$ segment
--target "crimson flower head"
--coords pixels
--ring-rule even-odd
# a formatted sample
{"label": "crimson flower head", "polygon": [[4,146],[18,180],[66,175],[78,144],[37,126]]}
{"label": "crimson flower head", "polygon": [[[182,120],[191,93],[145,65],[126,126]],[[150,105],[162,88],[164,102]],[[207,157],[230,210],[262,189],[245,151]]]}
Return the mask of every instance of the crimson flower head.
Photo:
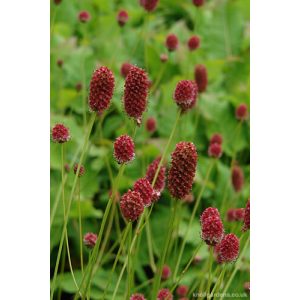
{"label": "crimson flower head", "polygon": [[198,94],[199,93],[205,92],[208,82],[207,70],[205,66],[200,64],[195,66],[194,75],[195,81],[197,85],[198,90]]}
{"label": "crimson flower head", "polygon": [[173,300],[173,296],[170,290],[166,288],[161,289],[158,293],[157,298],[157,300]]}
{"label": "crimson flower head", "polygon": [[146,300],[146,299],[143,294],[137,293],[135,294],[133,294],[130,298],[130,300]]}
{"label": "crimson flower head", "polygon": [[188,291],[188,286],[184,285],[180,285],[176,290],[177,295],[181,297],[183,297],[187,295]]}
{"label": "crimson flower head", "polygon": [[171,51],[175,51],[177,49],[178,45],[178,39],[176,35],[174,34],[169,34],[166,38],[166,39],[165,43],[168,50]]}
{"label": "crimson flower head", "polygon": [[229,208],[227,212],[227,219],[229,222],[238,221],[242,221],[244,220],[244,216],[245,212],[244,208]]}
{"label": "crimson flower head", "polygon": [[168,174],[168,188],[170,192],[173,197],[178,199],[182,199],[191,192],[192,186],[196,170],[197,162],[198,157],[195,145],[190,142],[179,142],[171,156],[172,160],[171,167]]}
{"label": "crimson flower head", "polygon": [[132,66],[130,63],[126,62],[124,62],[121,67],[120,72],[123,77],[123,78],[127,78],[126,77],[128,74],[130,70],[130,69]]}
{"label": "crimson flower head", "polygon": [[54,0],[54,4],[59,5],[62,1],[63,0]]}
{"label": "crimson flower head", "polygon": [[216,216],[220,218],[220,214],[217,208],[211,207],[209,207],[205,209],[202,214],[200,218],[200,222],[202,223],[208,218],[212,216]]}
{"label": "crimson flower head", "polygon": [[244,216],[244,222],[243,231],[246,231],[250,229],[250,201],[249,199],[246,205]]}
{"label": "crimson flower head", "polygon": [[116,139],[114,143],[114,156],[115,158],[119,164],[127,163],[133,160],[135,156],[135,146],[133,141],[131,137],[127,135],[122,135]]}
{"label": "crimson flower head", "polygon": [[80,13],[79,11],[78,18],[80,22],[85,23],[89,21],[91,17],[89,12],[87,11],[81,11]]}
{"label": "crimson flower head", "polygon": [[156,119],[153,117],[149,117],[146,122],[146,130],[150,133],[154,133],[156,130]]}
{"label": "crimson flower head", "polygon": [[134,221],[139,218],[139,216],[143,213],[144,207],[143,201],[141,195],[137,192],[129,190],[128,191],[128,192],[124,194],[121,198],[120,203],[120,208],[123,216],[126,220],[130,221]]}
{"label": "crimson flower head", "polygon": [[153,195],[155,192],[150,183],[146,178],[141,178],[136,181],[134,185],[133,190],[139,193],[142,199],[144,206],[150,206],[152,202],[152,199]]}
{"label": "crimson flower head", "polygon": [[235,114],[237,119],[242,121],[247,119],[248,115],[247,109],[247,105],[243,103],[239,105],[236,109],[236,110]]}
{"label": "crimson flower head", "polygon": [[157,5],[159,1],[160,0],[140,0],[140,4],[146,11],[150,12],[154,11],[157,6]]}
{"label": "crimson flower head", "polygon": [[219,216],[211,216],[211,217],[205,218],[201,225],[202,225],[202,231],[201,236],[205,243],[208,245],[214,246],[218,244],[221,240],[224,234],[224,229],[223,224]]}
{"label": "crimson flower head", "polygon": [[[85,169],[83,165],[81,165],[79,171],[78,177],[80,177],[84,175],[85,171]],[[75,175],[76,175],[78,168],[78,164],[77,162],[74,166],[74,169],[73,170]]]}
{"label": "crimson flower head", "polygon": [[52,140],[57,143],[64,143],[70,140],[70,132],[68,128],[64,125],[59,123],[52,128]]}
{"label": "crimson flower head", "polygon": [[177,83],[173,97],[176,103],[182,110],[183,111],[193,108],[196,102],[197,98],[197,86],[195,82],[191,80],[182,80]]}
{"label": "crimson flower head", "polygon": [[232,184],[233,186],[235,191],[238,192],[242,189],[244,182],[244,177],[242,169],[238,166],[237,165],[233,167],[231,176]]}
{"label": "crimson flower head", "polygon": [[203,5],[205,1],[206,0],[193,0],[193,4],[198,7]]}
{"label": "crimson flower head", "polygon": [[216,133],[211,137],[210,142],[210,144],[217,143],[221,145],[223,141],[223,139],[221,135],[222,134]]}
{"label": "crimson flower head", "polygon": [[125,111],[129,117],[135,118],[138,124],[142,123],[141,122],[141,118],[143,113],[146,109],[147,105],[147,99],[149,87],[149,81],[147,73],[143,70],[135,66],[132,66],[126,78],[125,83],[124,97],[123,98]]}
{"label": "crimson flower head", "polygon": [[127,11],[125,10],[120,10],[117,16],[117,20],[119,25],[122,27],[127,23],[129,17]]}
{"label": "crimson flower head", "polygon": [[109,107],[113,94],[115,83],[113,74],[111,70],[104,66],[102,66],[95,70],[92,76],[90,83],[89,101],[89,105],[91,110],[96,112],[101,113]]}
{"label": "crimson flower head", "polygon": [[64,62],[62,59],[58,59],[57,62],[57,66],[61,68],[63,66]]}
{"label": "crimson flower head", "polygon": [[165,62],[168,61],[168,55],[164,53],[160,55],[160,58],[161,62]]}
{"label": "crimson flower head", "polygon": [[168,265],[164,265],[162,269],[162,274],[161,276],[162,280],[166,280],[170,277],[172,273],[170,267]]}
{"label": "crimson flower head", "polygon": [[83,239],[83,241],[87,248],[93,249],[96,244],[97,240],[97,235],[93,233],[86,233]]}
{"label": "crimson flower head", "polygon": [[226,234],[221,241],[216,247],[215,249],[217,254],[217,261],[220,263],[225,263],[232,262],[236,260],[239,254],[239,240],[235,234]]}
{"label": "crimson flower head", "polygon": [[209,145],[208,154],[210,157],[219,158],[222,156],[222,145],[217,143],[213,143]]}
{"label": "crimson flower head", "polygon": [[[156,194],[154,194],[152,201],[157,201],[159,197],[165,186],[166,168],[163,164],[160,167],[156,180],[153,187],[156,192]],[[157,157],[148,167],[146,173],[146,177],[151,184],[152,184],[159,165],[161,158],[162,157]]]}
{"label": "crimson flower head", "polygon": [[195,35],[196,36],[192,36],[188,41],[188,46],[190,50],[191,51],[195,50],[199,47],[200,43],[200,39],[199,37]]}

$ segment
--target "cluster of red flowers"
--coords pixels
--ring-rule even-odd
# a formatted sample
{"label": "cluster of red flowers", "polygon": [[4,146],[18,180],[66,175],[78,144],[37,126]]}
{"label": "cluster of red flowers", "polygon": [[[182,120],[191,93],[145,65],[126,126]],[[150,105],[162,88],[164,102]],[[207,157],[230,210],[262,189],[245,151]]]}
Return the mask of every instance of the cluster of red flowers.
{"label": "cluster of red flowers", "polygon": [[216,208],[210,207],[203,212],[200,218],[202,229],[202,238],[207,244],[211,246],[215,246],[215,252],[217,256],[217,262],[222,263],[231,262],[237,259],[239,252],[239,239],[233,234],[228,234],[224,235],[224,228],[220,216],[219,212]]}

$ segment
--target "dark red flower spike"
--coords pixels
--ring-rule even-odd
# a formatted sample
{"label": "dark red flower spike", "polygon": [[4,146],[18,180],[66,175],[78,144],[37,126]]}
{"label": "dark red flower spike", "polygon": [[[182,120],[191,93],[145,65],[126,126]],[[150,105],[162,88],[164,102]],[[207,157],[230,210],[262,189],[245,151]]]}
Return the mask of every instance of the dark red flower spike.
{"label": "dark red flower spike", "polygon": [[125,83],[124,97],[123,98],[125,111],[129,117],[134,118],[139,125],[140,125],[143,112],[146,110],[147,104],[147,99],[149,87],[149,81],[147,73],[143,70],[135,66],[132,66],[126,78]]}
{"label": "dark red flower spike", "polygon": [[94,71],[90,84],[89,101],[89,105],[91,110],[96,112],[101,113],[109,107],[113,94],[115,84],[114,80],[114,76],[111,70],[104,66],[101,67]]}
{"label": "dark red flower spike", "polygon": [[242,169],[238,166],[237,165],[233,167],[231,176],[232,184],[233,186],[235,191],[238,192],[242,189],[244,182],[244,177]]}
{"label": "dark red flower spike", "polygon": [[137,293],[138,294],[133,294],[130,298],[130,300],[146,300],[146,299],[143,294]]}
{"label": "dark red flower spike", "polygon": [[227,214],[227,219],[229,222],[238,221],[242,221],[244,220],[245,210],[244,208],[230,208],[232,209],[228,209]]}
{"label": "dark red flower spike", "polygon": [[240,104],[236,109],[236,110],[235,114],[237,119],[241,121],[242,121],[246,120],[248,116],[247,105],[243,103],[244,104]]}
{"label": "dark red flower spike", "polygon": [[89,21],[91,17],[89,12],[87,11],[83,11],[79,12],[78,16],[78,20],[83,23],[85,23]]}
{"label": "dark red flower spike", "polygon": [[146,11],[151,12],[155,10],[158,4],[159,0],[140,0],[140,4]]}
{"label": "dark red flower spike", "polygon": [[198,7],[203,6],[205,2],[205,0],[193,0],[193,4]]}
{"label": "dark red flower spike", "polygon": [[182,199],[190,193],[192,186],[196,170],[197,161],[198,157],[195,145],[190,142],[179,142],[171,156],[172,158],[171,166],[168,175],[168,188],[170,193],[173,197],[178,199]]}
{"label": "dark red flower spike", "polygon": [[170,279],[170,277],[172,273],[170,267],[168,265],[164,265],[162,269],[162,274],[161,276],[162,280],[167,280],[169,277]]}
{"label": "dark red flower spike", "polygon": [[188,286],[184,285],[180,285],[176,290],[177,295],[181,297],[183,297],[187,295],[188,291]]}
{"label": "dark red flower spike", "polygon": [[173,296],[169,289],[165,288],[161,289],[158,293],[157,298],[157,300],[173,300]]}
{"label": "dark red flower spike", "polygon": [[244,215],[244,222],[243,231],[246,231],[250,229],[250,198],[247,202]]}
{"label": "dark red flower spike", "polygon": [[215,143],[213,143],[209,145],[208,154],[211,157],[216,158],[220,158],[222,155],[222,148],[221,144]]}
{"label": "dark red flower spike", "polygon": [[211,215],[213,216],[205,217],[206,218],[201,217],[202,222],[201,223],[201,228],[202,232],[201,233],[201,237],[206,244],[212,246],[214,246],[218,244],[222,239],[224,234],[224,229],[223,224],[219,216],[215,215]]}
{"label": "dark red flower spike", "polygon": [[149,117],[146,122],[146,130],[150,133],[154,133],[156,130],[156,119],[153,117]]}
{"label": "dark red flower spike", "polygon": [[[85,172],[85,169],[83,165],[81,165],[80,168],[78,176],[79,177],[83,176]],[[78,164],[77,162],[74,166],[74,169],[73,170],[75,175],[76,175],[78,168]]]}
{"label": "dark red flower spike", "polygon": [[192,36],[188,41],[188,46],[190,51],[193,51],[197,49],[198,47],[199,49],[200,43],[200,38],[197,36]]}
{"label": "dark red flower spike", "polygon": [[221,135],[222,134],[216,133],[211,137],[210,142],[210,144],[217,143],[221,145],[223,141],[223,139]]}

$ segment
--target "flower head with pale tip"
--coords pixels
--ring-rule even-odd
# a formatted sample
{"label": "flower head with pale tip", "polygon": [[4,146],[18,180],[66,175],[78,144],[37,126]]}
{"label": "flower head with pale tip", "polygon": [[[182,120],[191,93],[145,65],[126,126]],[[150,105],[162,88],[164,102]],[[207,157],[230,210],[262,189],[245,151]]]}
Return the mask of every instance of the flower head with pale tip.
{"label": "flower head with pale tip", "polygon": [[222,155],[222,145],[218,143],[213,143],[209,145],[208,154],[211,157],[216,158],[220,158]]}
{"label": "flower head with pale tip", "polygon": [[156,130],[156,119],[153,117],[149,117],[146,122],[146,130],[150,133],[154,133]]}
{"label": "flower head with pale tip", "polygon": [[83,239],[83,241],[86,247],[92,249],[96,245],[97,239],[97,235],[94,233],[86,233]]}
{"label": "flower head with pale tip", "polygon": [[162,280],[167,280],[169,277],[170,279],[170,277],[172,273],[170,267],[168,265],[164,265],[162,269],[162,274],[161,276]]}
{"label": "flower head with pale tip", "polygon": [[140,194],[140,193],[134,191],[128,190],[128,192],[124,194],[121,198],[120,203],[120,207],[123,217],[128,221],[133,221],[137,220],[144,210],[144,206],[142,198]]}
{"label": "flower head with pale tip", "polygon": [[185,111],[194,107],[196,103],[197,97],[197,86],[195,82],[191,80],[182,80],[177,83],[173,97],[176,103],[181,109],[183,111]]}
{"label": "flower head with pale tip", "polygon": [[125,10],[121,10],[118,12],[117,19],[118,23],[122,28],[127,22],[129,17],[127,11]]}
{"label": "flower head with pale tip", "polygon": [[192,186],[196,170],[197,161],[198,157],[195,145],[190,142],[179,142],[171,156],[172,158],[171,166],[168,175],[168,188],[170,193],[173,197],[178,199],[182,199],[190,193]]}
{"label": "flower head with pale tip", "polygon": [[89,101],[89,105],[91,110],[96,112],[101,113],[109,107],[113,94],[115,83],[113,74],[111,70],[104,66],[102,66],[95,70],[92,76],[90,83]]}
{"label": "flower head with pale tip", "polygon": [[119,164],[127,163],[133,160],[135,156],[135,146],[133,141],[131,137],[127,135],[122,135],[116,139],[114,143],[114,156],[116,160]]}
{"label": "flower head with pale tip", "polygon": [[69,141],[70,139],[70,133],[69,128],[68,128],[64,125],[60,123],[57,123],[52,129],[52,138],[53,142],[60,143],[64,143]]}

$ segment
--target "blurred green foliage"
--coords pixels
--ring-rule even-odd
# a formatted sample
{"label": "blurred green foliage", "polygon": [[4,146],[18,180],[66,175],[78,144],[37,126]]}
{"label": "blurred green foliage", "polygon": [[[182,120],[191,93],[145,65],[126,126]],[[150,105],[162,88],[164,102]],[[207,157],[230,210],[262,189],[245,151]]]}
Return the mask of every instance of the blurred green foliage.
{"label": "blurred green foliage", "polygon": [[[144,175],[148,164],[163,151],[176,117],[176,106],[172,97],[177,82],[182,79],[193,79],[194,65],[203,63],[208,69],[208,89],[201,95],[195,108],[183,115],[176,136],[170,148],[170,152],[179,140],[193,141],[197,147],[199,159],[193,193],[196,198],[202,185],[210,160],[207,154],[208,143],[212,134],[218,132],[223,135],[223,155],[214,168],[208,183],[197,215],[208,206],[223,207],[222,215],[227,233],[233,231],[240,237],[240,226],[226,222],[226,210],[230,207],[244,207],[250,192],[250,146],[249,121],[243,123],[239,130],[234,110],[242,101],[249,106],[250,93],[249,42],[249,0],[210,0],[199,10],[192,5],[192,1],[172,0],[161,0],[155,12],[147,15],[137,0],[115,1],[94,0],[84,1],[63,0],[60,5],[51,4],[51,99],[51,127],[58,122],[62,122],[70,128],[72,138],[65,147],[66,161],[71,167],[66,184],[66,199],[70,193],[73,180],[72,164],[78,160],[78,150],[83,144],[85,117],[89,118],[87,100],[89,83],[93,70],[100,65],[105,65],[112,69],[115,76],[116,86],[111,106],[104,116],[102,127],[98,118],[94,127],[84,165],[87,173],[80,179],[83,217],[83,232],[98,232],[111,184],[110,172],[115,177],[118,167],[113,158],[112,152],[114,139],[122,133],[132,134],[132,123],[123,112],[122,101],[124,81],[119,72],[122,63],[127,61],[146,69],[153,83],[163,74],[156,91],[152,92],[149,98],[149,106],[143,118],[143,123],[136,133],[136,159],[128,165],[120,184],[120,194],[130,188],[135,180]],[[163,227],[169,215],[170,196],[166,190],[155,207],[151,216],[151,226],[155,258],[159,257],[165,234]],[[76,195],[71,212],[68,228],[72,258],[76,277],[80,279],[80,270]],[[51,211],[60,192],[60,145],[51,143]],[[136,286],[151,278],[146,238],[143,233],[136,263]],[[59,201],[51,232],[51,268],[53,272],[63,220],[62,205]],[[112,265],[112,259],[108,258],[96,275],[92,285],[91,299],[99,299]],[[244,171],[245,184],[241,193],[235,193],[230,184],[230,166],[233,156]],[[200,240],[198,218],[194,221],[188,240],[181,267],[188,261]],[[231,286],[231,292],[243,292],[243,283],[249,280],[249,252]],[[169,55],[169,60],[165,65],[161,63],[159,57],[161,53],[167,53],[164,43],[167,33],[176,33],[180,42],[178,50]],[[191,286],[198,277],[208,256],[207,246],[203,245],[199,253],[202,259],[200,265],[192,267],[181,282]],[[76,289],[66,266],[66,273],[58,276],[58,286],[66,293],[74,293]],[[183,235],[191,214],[192,204],[182,204],[179,237]],[[201,47],[191,53],[185,44],[192,34],[198,34],[201,38]],[[144,123],[148,116],[156,117],[158,123],[157,130],[152,136],[145,130]],[[115,18],[120,8],[128,10],[129,21],[123,28],[119,27]],[[80,10],[89,10],[92,20],[84,24],[78,21],[77,16]],[[110,246],[118,238],[113,225]],[[119,290],[121,300],[125,289],[124,277]],[[152,288],[149,284],[140,289],[145,293]],[[75,88],[78,82],[84,87],[79,93]],[[56,65],[59,58],[64,62],[61,68]],[[117,278],[115,273],[111,285],[111,290]],[[166,263],[173,265],[175,256]],[[88,252],[85,248],[84,259],[88,259]]]}

